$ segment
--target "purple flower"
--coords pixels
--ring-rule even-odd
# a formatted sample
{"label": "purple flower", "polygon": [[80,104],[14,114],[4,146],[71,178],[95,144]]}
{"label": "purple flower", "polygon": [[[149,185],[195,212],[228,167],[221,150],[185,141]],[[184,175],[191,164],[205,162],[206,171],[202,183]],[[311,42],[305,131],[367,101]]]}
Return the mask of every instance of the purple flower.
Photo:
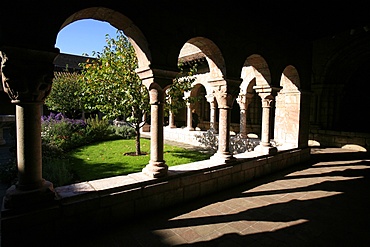
{"label": "purple flower", "polygon": [[65,116],[61,113],[57,113],[59,114],[56,114],[54,118],[55,120],[59,121],[65,118]]}

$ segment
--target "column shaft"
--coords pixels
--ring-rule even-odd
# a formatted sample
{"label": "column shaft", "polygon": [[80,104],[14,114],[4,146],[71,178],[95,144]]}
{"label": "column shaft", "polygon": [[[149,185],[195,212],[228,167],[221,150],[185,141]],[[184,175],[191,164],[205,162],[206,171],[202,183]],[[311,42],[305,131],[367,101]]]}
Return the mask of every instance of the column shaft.
{"label": "column shaft", "polygon": [[240,131],[240,136],[244,138],[245,137],[247,137],[247,127],[246,114],[246,110],[244,109],[240,109],[240,128],[239,133]]}
{"label": "column shaft", "polygon": [[216,111],[217,107],[217,103],[214,95],[210,94],[211,95],[206,95],[207,101],[209,102],[210,106],[210,130],[213,130],[216,134],[217,132],[217,126],[216,124],[217,120]]}
{"label": "column shaft", "polygon": [[190,131],[195,129],[192,126],[192,122],[193,118],[192,117],[192,113],[191,104],[189,103],[187,103],[187,129]]}
{"label": "column shaft", "polygon": [[261,136],[261,145],[264,146],[270,146],[270,106],[266,106],[266,105],[262,107],[262,117]]}
{"label": "column shaft", "polygon": [[18,172],[19,181],[18,184],[18,188],[23,189],[35,189],[41,187],[42,183],[42,163],[41,140],[41,112],[40,103],[25,103],[25,104],[16,104],[16,117],[17,139],[17,150]]}
{"label": "column shaft", "polygon": [[163,114],[160,113],[162,112],[163,113],[163,105],[157,104],[159,105],[152,104],[151,107],[151,159],[150,157],[151,162],[155,162],[162,161],[163,163],[163,127],[161,128],[160,126],[163,118]]}
{"label": "column shaft", "polygon": [[220,118],[219,125],[219,143],[218,150],[217,152],[222,155],[226,155],[226,156],[230,155],[229,147],[230,131],[230,109],[226,108],[220,108],[219,111],[219,120]]}
{"label": "column shaft", "polygon": [[172,128],[176,128],[175,120],[175,116],[172,112],[171,110],[169,113],[169,127]]}
{"label": "column shaft", "polygon": [[144,174],[153,177],[161,177],[167,175],[168,167],[165,163],[163,155],[164,147],[163,125],[164,117],[164,110],[163,103],[164,99],[162,90],[157,84],[149,91],[150,95],[151,113],[151,138],[150,159],[149,164],[142,170]]}
{"label": "column shaft", "polygon": [[216,112],[216,108],[215,103],[209,103],[211,104],[210,111],[210,129],[215,131],[216,132],[217,132],[216,119],[217,119]]}

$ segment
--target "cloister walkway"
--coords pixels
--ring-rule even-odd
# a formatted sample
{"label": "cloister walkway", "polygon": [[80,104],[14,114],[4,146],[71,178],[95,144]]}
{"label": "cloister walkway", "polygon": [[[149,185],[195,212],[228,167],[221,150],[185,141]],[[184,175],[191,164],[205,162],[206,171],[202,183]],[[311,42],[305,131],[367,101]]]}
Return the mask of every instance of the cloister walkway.
{"label": "cloister walkway", "polygon": [[71,236],[62,235],[55,239],[55,243],[44,243],[49,246],[370,246],[370,192],[370,157],[365,153],[358,153],[348,150],[333,148],[316,148],[311,150],[313,159],[308,163],[298,165],[278,173],[205,197],[200,200],[170,208],[127,221],[117,225],[99,227],[93,232],[77,232]]}

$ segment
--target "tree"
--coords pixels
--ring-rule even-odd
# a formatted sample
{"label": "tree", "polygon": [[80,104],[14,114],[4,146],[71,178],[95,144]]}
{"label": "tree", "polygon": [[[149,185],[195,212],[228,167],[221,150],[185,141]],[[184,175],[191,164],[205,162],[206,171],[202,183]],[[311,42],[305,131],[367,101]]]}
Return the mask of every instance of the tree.
{"label": "tree", "polygon": [[173,81],[173,82],[166,91],[166,99],[165,110],[166,114],[171,111],[175,116],[179,111],[179,110],[185,107],[187,103],[193,103],[198,99],[195,97],[190,97],[184,98],[184,93],[191,91],[193,87],[192,83],[196,80],[195,74],[197,73],[197,63],[192,67],[186,69],[183,64],[179,64],[178,66],[180,70],[179,74],[177,76]]}
{"label": "tree", "polygon": [[74,95],[81,93],[81,87],[79,83],[80,74],[73,72],[72,73],[65,71],[61,72],[54,72],[53,86],[50,95],[46,98],[45,103],[47,107],[51,110],[60,112],[66,115],[70,115],[72,118],[76,118],[79,113],[81,112],[82,108],[82,103],[80,98]]}
{"label": "tree", "polygon": [[106,34],[106,41],[107,43],[102,52],[94,52],[96,59],[88,61],[82,64],[83,69],[81,79],[82,91],[81,95],[85,108],[91,111],[98,110],[105,114],[104,118],[113,119],[119,118],[125,120],[136,132],[136,155],[141,155],[140,144],[140,129],[145,123],[142,118],[149,110],[149,93],[138,76],[135,71],[137,67],[137,58],[133,48],[126,36],[118,30],[116,39],[112,38]]}

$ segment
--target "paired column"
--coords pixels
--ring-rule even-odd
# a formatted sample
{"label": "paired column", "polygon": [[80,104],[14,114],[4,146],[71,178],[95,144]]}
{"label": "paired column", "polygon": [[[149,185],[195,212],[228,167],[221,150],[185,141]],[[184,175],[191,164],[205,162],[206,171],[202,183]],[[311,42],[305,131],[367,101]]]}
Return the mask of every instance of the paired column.
{"label": "paired column", "polygon": [[54,67],[53,61],[57,53],[31,50],[21,48],[7,47],[2,47],[0,53],[2,82],[4,90],[9,96],[16,107],[17,154],[18,182],[7,190],[4,200],[4,207],[8,209],[27,207],[54,201],[55,195],[52,183],[45,181],[42,177],[41,126],[41,107],[45,99],[50,92],[52,83]]}

